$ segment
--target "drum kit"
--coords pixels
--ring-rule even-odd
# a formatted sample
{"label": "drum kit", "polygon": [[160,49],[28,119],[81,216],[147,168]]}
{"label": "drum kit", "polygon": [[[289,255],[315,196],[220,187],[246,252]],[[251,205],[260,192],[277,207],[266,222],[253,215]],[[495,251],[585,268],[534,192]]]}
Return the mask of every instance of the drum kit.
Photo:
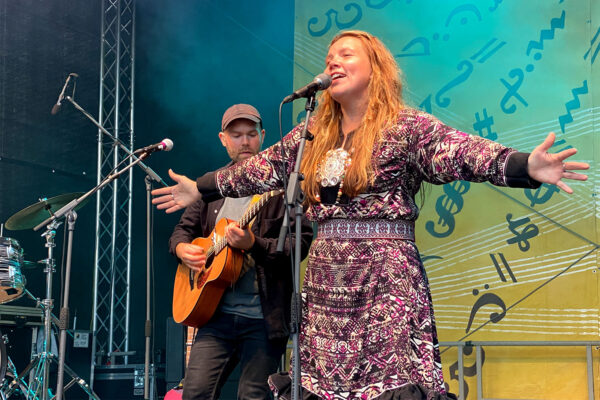
{"label": "drum kit", "polygon": [[[25,295],[35,302],[37,308],[41,309],[44,336],[41,348],[31,359],[30,363],[19,373],[6,351],[7,338],[0,333],[0,399],[4,400],[18,394],[29,400],[46,400],[54,398],[50,386],[50,371],[52,363],[58,363],[61,358],[64,364],[64,355],[53,353],[53,327],[60,327],[61,331],[66,330],[64,322],[53,315],[52,280],[55,269],[54,251],[56,231],[62,223],[59,218],[54,218],[56,212],[79,197],[84,193],[68,193],[40,201],[27,207],[11,216],[3,226],[10,230],[38,229],[39,225],[47,223],[45,232],[41,236],[45,238],[45,246],[47,250],[47,258],[37,262],[24,260],[23,249],[17,240],[4,236],[3,228],[0,228],[0,304],[11,302]],[[26,279],[22,270],[42,267],[46,277],[46,289],[45,298],[39,299],[26,289]],[[77,383],[91,399],[100,400],[83,379],[65,364],[64,370],[72,379],[56,391],[64,391]],[[68,225],[74,223],[70,218],[76,218],[75,210],[84,205],[86,201],[81,201],[66,217]],[[62,384],[62,380],[57,380],[57,386]]]}

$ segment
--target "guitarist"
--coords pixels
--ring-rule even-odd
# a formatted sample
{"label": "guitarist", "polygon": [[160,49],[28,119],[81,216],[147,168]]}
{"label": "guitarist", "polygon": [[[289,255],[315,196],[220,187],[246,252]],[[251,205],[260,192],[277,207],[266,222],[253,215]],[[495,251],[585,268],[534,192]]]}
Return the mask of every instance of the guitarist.
{"label": "guitarist", "polygon": [[[288,341],[292,285],[289,240],[286,244],[284,254],[276,254],[277,239],[284,215],[284,203],[282,194],[271,199],[259,212],[249,229],[241,229],[233,222],[224,229],[227,242],[231,247],[243,250],[244,258],[241,274],[237,282],[226,290],[213,317],[203,326],[199,328],[192,348],[185,376],[183,399],[218,399],[221,389],[232,370],[239,362],[241,371],[238,387],[238,399],[248,400],[272,398],[267,382],[268,375],[275,373]],[[252,197],[240,198],[227,198],[208,203],[200,200],[186,208],[170,239],[170,250],[179,260],[198,273],[202,273],[206,259],[204,248],[190,244],[194,238],[208,236],[220,219],[225,218],[237,221],[251,204]],[[222,118],[221,131],[218,136],[232,161],[227,166],[257,154],[260,150],[265,134],[259,112],[252,105],[236,104],[227,109]],[[302,226],[302,259],[306,256],[313,234],[311,224],[304,219]]]}

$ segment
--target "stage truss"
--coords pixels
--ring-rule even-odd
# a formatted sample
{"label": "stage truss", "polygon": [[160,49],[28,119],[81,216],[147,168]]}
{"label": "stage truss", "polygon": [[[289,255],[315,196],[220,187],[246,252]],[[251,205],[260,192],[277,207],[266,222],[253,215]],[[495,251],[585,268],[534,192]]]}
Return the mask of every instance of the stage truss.
{"label": "stage truss", "polygon": [[[94,291],[93,342],[92,350],[91,383],[94,379],[94,370],[99,360],[109,357],[117,364],[128,364],[129,334],[131,258],[132,175],[132,169],[108,186],[97,196]],[[99,122],[111,133],[132,150],[134,143],[133,125],[134,107],[134,50],[135,0],[102,0],[102,23],[100,81]],[[98,131],[98,183],[125,158],[126,153]],[[124,357],[113,357],[120,354]]]}

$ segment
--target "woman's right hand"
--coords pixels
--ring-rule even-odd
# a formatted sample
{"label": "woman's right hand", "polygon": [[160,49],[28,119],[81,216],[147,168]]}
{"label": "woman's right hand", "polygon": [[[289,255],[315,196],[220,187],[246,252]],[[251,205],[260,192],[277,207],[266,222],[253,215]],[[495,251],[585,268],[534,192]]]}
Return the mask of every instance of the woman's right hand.
{"label": "woman's right hand", "polygon": [[179,243],[176,247],[176,254],[179,259],[188,267],[196,272],[201,273],[205,272],[206,256],[205,252],[202,247],[189,243]]}

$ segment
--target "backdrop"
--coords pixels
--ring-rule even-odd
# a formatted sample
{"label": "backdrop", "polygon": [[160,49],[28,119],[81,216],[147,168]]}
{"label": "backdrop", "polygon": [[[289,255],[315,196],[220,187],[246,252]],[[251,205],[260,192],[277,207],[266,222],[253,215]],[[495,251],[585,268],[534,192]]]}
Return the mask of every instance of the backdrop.
{"label": "backdrop", "polygon": [[[598,245],[599,241],[598,170],[600,155],[598,136],[598,56],[600,40],[600,3],[592,1],[506,1],[366,0],[362,1],[296,2],[294,83],[298,87],[323,70],[328,41],[342,29],[366,30],[381,38],[394,55],[404,74],[404,96],[408,105],[426,110],[451,126],[529,152],[553,130],[558,135],[553,152],[574,146],[580,150],[575,158],[592,164],[588,182],[571,184],[576,194],[568,195],[547,184],[536,190],[506,189],[486,184],[455,183],[426,188],[426,201],[417,224],[417,240],[430,281],[441,341],[476,340],[598,340]],[[501,348],[485,347],[484,351],[483,394],[485,398],[533,398],[540,399],[587,398],[585,348]],[[442,348],[445,379],[453,393],[458,391],[457,350]],[[473,362],[475,354],[469,347],[465,359],[466,390],[476,399]],[[304,115],[298,103],[294,115]]]}
{"label": "backdrop", "polygon": [[[599,155],[597,104],[600,5],[592,0],[478,1],[392,0],[243,2],[232,0],[213,2],[151,0],[137,3],[135,138],[139,147],[170,137],[176,143],[173,152],[153,155],[148,163],[166,179],[167,167],[192,177],[224,164],[228,157],[217,139],[221,115],[229,105],[242,102],[254,103],[264,116],[267,146],[277,140],[277,106],[282,98],[323,71],[328,42],[340,29],[366,29],[383,39],[403,69],[407,104],[429,111],[449,125],[529,152],[552,129],[558,134],[555,151],[571,146],[579,148],[577,158],[593,164],[589,182],[572,185],[576,192],[572,197],[544,185],[540,190],[513,190],[463,182],[426,188],[426,200],[416,232],[431,284],[441,340],[598,340],[598,166]],[[74,1],[0,0],[0,221],[41,198],[90,189],[96,182],[96,129],[68,105],[54,118],[49,113],[68,72],[78,72],[77,101],[96,116],[100,57],[100,2]],[[574,348],[502,349],[485,348],[484,397],[523,398],[586,398],[584,350]],[[71,310],[78,315],[77,328],[88,328],[91,323],[94,210],[92,202],[80,210],[76,231]],[[142,361],[145,288],[145,210],[143,176],[138,170],[134,177],[134,204],[131,345]],[[179,216],[155,213],[155,283],[153,290],[156,349],[164,348],[164,319],[170,315],[172,283],[175,266],[165,244]],[[19,239],[29,261],[44,258],[45,250],[40,235],[31,231],[5,231],[3,235]],[[456,351],[443,349],[444,374],[451,390],[457,392]],[[41,270],[26,271],[29,289],[41,297],[45,279]],[[294,110],[284,109],[284,132],[304,116],[300,101]],[[475,396],[472,353],[465,360],[469,399]]]}

